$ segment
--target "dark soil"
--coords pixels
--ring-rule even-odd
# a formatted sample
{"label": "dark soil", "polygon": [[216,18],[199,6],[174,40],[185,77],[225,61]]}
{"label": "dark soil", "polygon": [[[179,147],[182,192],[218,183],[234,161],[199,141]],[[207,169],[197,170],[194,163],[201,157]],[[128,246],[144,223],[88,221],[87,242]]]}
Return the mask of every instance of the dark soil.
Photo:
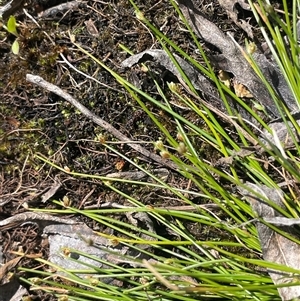
{"label": "dark soil", "polygon": [[[136,19],[134,10],[128,0],[86,1],[70,11],[61,12],[45,17],[37,17],[46,10],[63,2],[61,1],[28,0],[25,5],[27,16],[21,10],[16,14],[19,36],[20,56],[12,55],[10,47],[15,38],[3,29],[0,32],[0,71],[1,75],[0,92],[0,220],[27,211],[27,207],[44,208],[61,208],[51,201],[69,198],[75,208],[96,207],[110,200],[124,205],[126,200],[110,190],[100,181],[85,178],[73,177],[45,163],[34,155],[40,154],[59,166],[80,173],[96,175],[105,175],[119,171],[132,171],[136,169],[95,141],[96,135],[103,135],[108,142],[116,139],[105,132],[64,100],[53,94],[26,82],[25,77],[27,73],[38,75],[60,87],[132,140],[144,142],[144,147],[154,153],[153,142],[160,138],[160,134],[151,120],[126,91],[122,89],[110,74],[73,46],[70,42],[69,35],[74,34],[78,43],[93,55],[119,74],[138,83],[143,90],[159,100],[160,96],[157,93],[152,79],[138,67],[128,70],[121,69],[120,64],[128,55],[120,47],[121,43],[135,53],[151,48],[162,48],[147,28]],[[182,30],[183,26],[168,0],[156,1],[145,1],[139,0],[135,3],[150,21],[184,50],[197,59],[202,60],[195,51],[195,47],[188,33]],[[21,249],[23,253],[47,255],[47,245],[43,244],[37,226],[24,225],[16,228],[1,231],[0,236],[4,263],[16,257],[11,252]],[[129,187],[119,184],[120,189],[145,204],[153,206],[173,206],[182,205],[170,192],[157,189]],[[234,32],[236,40],[242,43],[247,36],[227,15],[220,7],[217,0],[211,1],[202,0],[196,2],[201,11],[211,20],[224,30]],[[151,169],[162,167],[133,150],[126,144],[119,143],[113,145],[119,152],[140,163],[146,168]],[[160,114],[161,121],[170,132],[176,136],[176,127],[168,116],[148,104],[148,108],[156,115]],[[168,182],[174,186],[184,189],[189,186],[188,180],[181,177],[173,171],[169,170]],[[206,159],[214,162],[218,159],[208,146],[199,143],[199,148]],[[41,196],[58,181],[61,185],[55,194],[45,202],[41,202]],[[198,225],[188,225],[192,233],[199,239],[205,240],[204,234],[211,235],[208,228],[201,232]],[[150,64],[155,77],[163,89],[167,86],[161,71],[156,65]],[[64,55],[75,68],[97,79],[100,83],[91,80],[67,66],[59,55]],[[240,9],[239,18],[255,23],[251,14]],[[51,296],[40,293],[28,292],[35,296],[35,300],[50,300]],[[28,259],[21,261],[19,265],[33,268],[34,262]],[[190,114],[189,119],[201,127],[201,122]],[[256,38],[259,39],[258,29],[253,28]],[[37,20],[38,25],[28,16],[33,16]],[[82,218],[86,222],[92,227],[97,226]],[[215,51],[207,45],[207,51]],[[193,200],[201,204],[204,200]]]}

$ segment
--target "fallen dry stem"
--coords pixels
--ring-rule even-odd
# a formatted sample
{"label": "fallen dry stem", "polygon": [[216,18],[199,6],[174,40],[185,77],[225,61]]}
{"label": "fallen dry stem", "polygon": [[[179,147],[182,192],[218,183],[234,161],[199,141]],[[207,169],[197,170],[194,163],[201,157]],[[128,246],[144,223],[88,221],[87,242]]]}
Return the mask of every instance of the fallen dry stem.
{"label": "fallen dry stem", "polygon": [[[152,208],[155,209],[174,210],[187,211],[196,211],[200,209],[208,210],[211,209],[218,209],[221,207],[217,204],[216,204],[210,203],[212,204],[192,205],[172,206],[156,206]],[[123,209],[134,210],[138,207],[132,207],[119,204],[115,202],[107,202],[102,204],[96,205],[85,206],[84,209],[93,209],[114,208],[118,208]],[[151,210],[151,205],[149,208],[150,212]]]}

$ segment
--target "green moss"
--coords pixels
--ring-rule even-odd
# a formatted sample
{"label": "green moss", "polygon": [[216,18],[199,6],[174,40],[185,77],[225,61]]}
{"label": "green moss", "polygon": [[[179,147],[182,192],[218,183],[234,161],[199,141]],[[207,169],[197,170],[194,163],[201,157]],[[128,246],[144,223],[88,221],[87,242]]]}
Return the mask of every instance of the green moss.
{"label": "green moss", "polygon": [[26,165],[29,167],[35,168],[36,162],[34,162],[33,157],[35,153],[49,153],[51,149],[48,142],[43,134],[45,121],[41,118],[37,119],[29,120],[22,116],[15,106],[11,106],[8,102],[0,105],[0,112],[3,117],[0,124],[0,156],[3,160],[8,162],[10,164],[3,165],[3,168],[7,174],[10,174],[17,169],[26,161]]}

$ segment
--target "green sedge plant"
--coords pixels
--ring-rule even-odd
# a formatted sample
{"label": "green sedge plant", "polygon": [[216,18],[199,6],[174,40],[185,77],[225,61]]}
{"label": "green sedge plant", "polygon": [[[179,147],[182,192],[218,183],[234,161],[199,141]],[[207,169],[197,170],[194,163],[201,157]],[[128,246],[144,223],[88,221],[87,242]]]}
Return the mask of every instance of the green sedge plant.
{"label": "green sedge plant", "polygon": [[[78,178],[90,178],[116,192],[130,203],[130,207],[121,209],[111,208],[105,209],[81,210],[68,206],[62,202],[55,202],[63,208],[51,212],[58,214],[81,214],[114,230],[119,235],[110,236],[103,233],[97,233],[109,239],[116,239],[119,244],[132,247],[154,260],[144,261],[138,257],[129,259],[136,262],[135,268],[126,268],[106,262],[107,267],[100,270],[90,267],[83,271],[75,271],[67,270],[40,259],[36,260],[64,273],[60,276],[55,273],[30,270],[34,277],[23,280],[29,284],[31,289],[42,290],[52,293],[60,300],[187,300],[281,300],[276,287],[265,270],[272,269],[285,272],[300,273],[292,268],[263,260],[255,226],[251,221],[255,217],[251,208],[236,192],[234,187],[244,186],[240,174],[255,183],[277,188],[276,175],[268,173],[255,152],[244,157],[237,155],[242,148],[249,146],[249,141],[243,136],[243,130],[259,142],[259,138],[252,132],[250,126],[245,123],[239,123],[244,127],[240,132],[238,127],[234,138],[226,132],[220,121],[205,103],[196,103],[197,92],[174,58],[172,52],[179,54],[215,82],[223,101],[230,112],[225,95],[228,94],[238,102],[243,103],[216,75],[203,49],[173,0],[169,0],[175,10],[181,17],[202,56],[205,65],[201,65],[190,56],[146,19],[133,0],[132,4],[139,20],[147,26],[177,67],[193,95],[182,94],[176,84],[170,83],[166,92],[152,77],[161,101],[134,86],[80,46],[74,43],[79,49],[111,74],[153,121],[162,137],[161,141],[153,141],[153,147],[159,150],[161,155],[175,163],[180,177],[188,180],[198,189],[188,190],[172,186],[143,166],[118,151],[110,141],[100,141],[103,147],[122,158],[137,169],[147,174],[151,180],[145,182],[103,177],[67,171],[63,168],[42,157],[37,157],[56,169]],[[299,48],[296,35],[296,16],[300,7],[298,1],[293,1],[293,14],[291,15],[284,0],[284,20],[261,0],[256,4],[249,1],[263,35],[270,48],[296,99],[299,99]],[[184,204],[194,207],[194,211],[145,206],[142,201],[128,194],[119,188],[119,183],[141,188],[145,187],[169,191],[175,198]],[[125,223],[111,217],[112,214],[124,214],[132,211],[146,212],[156,223],[168,229],[177,239],[170,240],[162,235]],[[264,151],[274,158],[274,164],[285,175],[299,181],[299,163],[293,151],[287,151],[283,154],[275,147]],[[235,162],[226,169],[219,168],[200,155],[197,146],[199,142],[207,144],[221,158],[234,157]],[[176,98],[204,122],[205,126],[200,127],[183,115],[178,114],[170,102],[170,96]],[[151,104],[169,115],[176,129],[173,133],[168,132],[157,115],[152,112],[147,103]],[[282,111],[282,117],[289,131],[294,137],[294,148],[299,152],[299,145],[289,122],[298,129],[298,125],[290,111]],[[268,88],[275,103],[281,101],[263,76],[252,57],[248,55],[249,62]],[[212,233],[203,240],[196,239],[187,226],[191,223],[198,225],[200,231]],[[215,204],[218,208],[217,212],[197,205],[191,200],[195,197],[201,197],[203,202]],[[285,196],[285,200],[298,204],[295,191],[291,187]],[[101,281],[105,277],[121,280],[121,287]],[[251,108],[247,107],[248,112],[265,128],[269,129]],[[294,217],[298,217],[297,206],[291,206],[285,214]],[[290,42],[288,51],[283,45],[283,35],[288,35]],[[140,246],[149,244],[150,252]],[[79,276],[88,272],[92,277]],[[141,233],[152,239],[142,238]],[[151,69],[147,68],[151,77]],[[128,257],[124,256],[124,262]]]}

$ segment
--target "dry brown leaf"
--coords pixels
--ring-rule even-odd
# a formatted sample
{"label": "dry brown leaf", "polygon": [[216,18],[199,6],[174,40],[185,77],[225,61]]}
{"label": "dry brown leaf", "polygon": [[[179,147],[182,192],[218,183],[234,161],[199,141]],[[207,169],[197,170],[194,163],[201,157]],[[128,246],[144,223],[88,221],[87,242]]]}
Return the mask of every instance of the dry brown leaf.
{"label": "dry brown leaf", "polygon": [[[136,64],[148,61],[155,61],[158,63],[179,79],[181,75],[179,71],[172,61],[167,53],[164,50],[153,49],[147,50],[140,53],[132,56],[123,61],[121,65],[123,67],[131,67]],[[196,69],[179,56],[175,54],[173,54],[175,58],[195,88],[196,89],[201,91],[212,96],[212,97],[219,98],[219,95],[216,89],[208,79],[204,76]]]}
{"label": "dry brown leaf", "polygon": [[[192,29],[198,37],[218,48],[222,54],[220,55],[211,57],[211,62],[217,68],[234,74],[236,78],[241,84],[245,85],[257,101],[266,108],[270,115],[276,118],[280,116],[279,112],[266,87],[255,73],[250,65],[243,55],[242,50],[230,36],[226,35],[214,24],[206,19],[200,11],[195,8],[191,0],[178,0],[179,6],[184,16]],[[270,61],[262,54],[255,52],[253,57],[264,75],[273,88],[287,105],[291,111],[295,111],[297,109],[297,105],[293,96],[284,78],[279,69],[274,63]]]}
{"label": "dry brown leaf", "polygon": [[20,256],[13,259],[1,266],[0,267],[0,284],[4,284],[10,281],[10,277],[9,274],[12,269],[14,269],[19,262],[23,257],[24,256]]}
{"label": "dry brown leaf", "polygon": [[253,96],[247,88],[242,84],[237,82],[238,81],[233,81],[233,85],[235,93],[238,97],[243,98],[253,98]]}
{"label": "dry brown leaf", "polygon": [[19,127],[21,123],[20,121],[13,117],[6,116],[8,117],[5,117],[6,122],[12,127],[15,129],[19,128]]}
{"label": "dry brown leaf", "polygon": [[[277,225],[279,229],[286,232],[290,235],[299,239],[299,234],[293,226],[279,225],[284,223],[284,218],[271,204],[276,204],[279,208],[284,208],[283,201],[283,194],[282,190],[278,190],[262,185],[258,185],[247,182],[246,186],[256,193],[249,192],[249,190],[241,187],[239,189],[242,194],[250,204],[254,212],[261,218]],[[257,222],[256,225],[260,242],[264,259],[271,262],[282,265],[285,265],[294,269],[300,270],[300,260],[299,262],[300,245],[290,240],[271,229],[270,227],[261,222]],[[293,283],[296,279],[294,274],[268,269],[269,274],[276,285]],[[290,300],[300,297],[300,286],[288,286],[287,287],[277,288],[282,300]],[[270,200],[270,204],[265,203],[267,202],[263,198]],[[261,195],[261,198],[256,195],[257,194]]]}
{"label": "dry brown leaf", "polygon": [[221,6],[225,9],[228,15],[233,21],[236,25],[243,29],[252,40],[253,38],[253,34],[252,30],[251,25],[244,20],[240,19],[238,19],[238,10],[236,9],[236,5],[239,4],[243,10],[250,10],[250,5],[244,0],[218,0],[220,5]]}
{"label": "dry brown leaf", "polygon": [[86,26],[88,32],[92,35],[96,37],[99,36],[99,32],[94,23],[92,20],[93,19],[90,19],[84,22]]}
{"label": "dry brown leaf", "polygon": [[41,202],[44,203],[48,201],[58,190],[61,186],[62,184],[57,181],[55,181],[52,185],[47,192],[42,195],[42,199]]}
{"label": "dry brown leaf", "polygon": [[[216,88],[209,79],[200,73],[198,69],[191,65],[183,59],[177,55],[173,54],[180,66],[193,85],[194,89],[201,91],[203,96],[207,96],[210,103],[214,103],[218,108],[221,112],[227,112],[223,102],[220,97],[218,92]],[[175,76],[176,76],[181,84],[183,80],[179,71],[172,61],[169,56],[165,51],[156,49],[151,49],[132,56],[123,61],[121,65],[123,67],[131,67],[136,64],[151,60],[155,61]],[[255,121],[251,115],[241,106],[237,106],[239,105],[229,97],[227,100],[233,110],[236,110],[242,117],[255,123]]]}

